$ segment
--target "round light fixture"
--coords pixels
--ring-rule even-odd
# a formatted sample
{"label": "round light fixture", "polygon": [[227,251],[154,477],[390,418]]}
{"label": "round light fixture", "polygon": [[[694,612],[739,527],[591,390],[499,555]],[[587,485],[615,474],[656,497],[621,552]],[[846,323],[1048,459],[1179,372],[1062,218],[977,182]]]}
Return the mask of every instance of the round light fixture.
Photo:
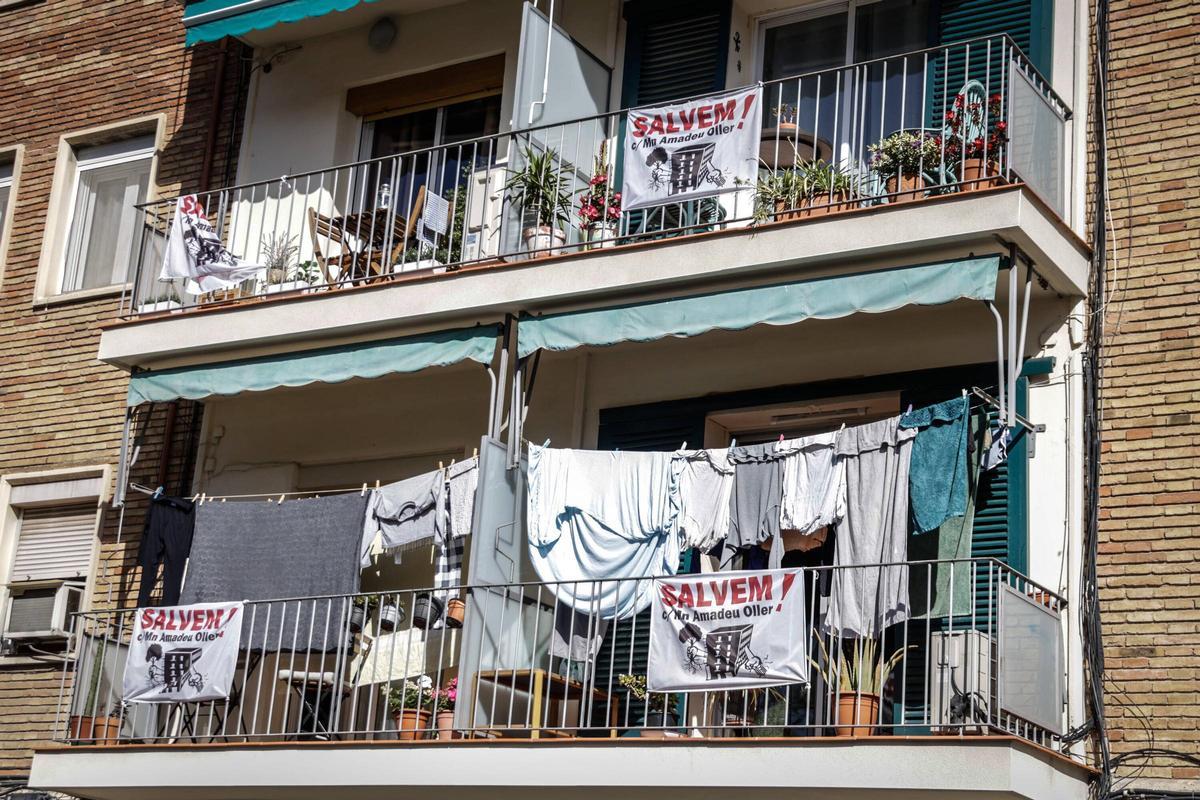
{"label": "round light fixture", "polygon": [[387,51],[393,43],[397,34],[397,27],[391,17],[382,17],[372,24],[368,33],[368,46],[372,51],[380,53]]}

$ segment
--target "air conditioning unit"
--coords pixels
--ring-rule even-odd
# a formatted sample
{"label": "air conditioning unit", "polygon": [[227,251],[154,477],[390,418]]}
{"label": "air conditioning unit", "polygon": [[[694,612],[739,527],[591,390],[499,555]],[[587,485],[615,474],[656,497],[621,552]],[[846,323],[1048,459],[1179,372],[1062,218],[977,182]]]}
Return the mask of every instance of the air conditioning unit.
{"label": "air conditioning unit", "polygon": [[462,260],[486,259],[500,255],[504,233],[504,187],[507,170],[502,166],[475,170],[470,177],[467,195],[467,207],[464,214],[464,239],[462,253]]}
{"label": "air conditioning unit", "polygon": [[84,584],[77,582],[62,582],[50,584],[43,583],[23,585],[17,584],[9,586],[10,597],[4,631],[4,637],[13,640],[28,640],[66,638],[70,633],[71,615],[81,609]]}
{"label": "air conditioning unit", "polygon": [[934,733],[958,733],[972,727],[986,733],[993,695],[993,663],[994,643],[991,637],[980,631],[969,631],[932,633],[929,664],[930,717]]}

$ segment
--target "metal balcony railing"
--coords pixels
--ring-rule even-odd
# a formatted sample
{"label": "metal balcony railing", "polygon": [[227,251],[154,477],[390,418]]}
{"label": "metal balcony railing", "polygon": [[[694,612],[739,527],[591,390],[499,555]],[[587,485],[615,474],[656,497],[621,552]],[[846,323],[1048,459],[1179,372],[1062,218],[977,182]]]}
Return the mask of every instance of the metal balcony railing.
{"label": "metal balcony railing", "polygon": [[[236,743],[305,740],[388,740],[492,738],[729,737],[912,735],[1006,733],[1052,747],[1065,727],[1064,599],[996,560],[979,559],[805,569],[793,585],[805,589],[808,682],[755,690],[679,692],[638,697],[625,684],[647,673],[649,610],[630,618],[608,620],[555,603],[556,584],[526,583],[263,601],[245,605],[242,647],[229,699],[196,703],[124,704],[118,699],[128,659],[134,609],[88,612],[76,616],[77,656],[64,670],[55,738],[76,744]],[[900,569],[909,586],[909,617],[868,638],[844,638],[824,627],[830,585]],[[568,587],[578,597],[580,587],[633,592],[648,587],[637,579]],[[439,613],[450,598],[466,601],[457,613]]]}
{"label": "metal balcony railing", "polygon": [[[375,284],[477,264],[525,259],[915,200],[1015,182],[1025,183],[1065,219],[1068,200],[1067,107],[1007,35],[956,43],[764,83],[759,181],[713,198],[629,211],[619,208],[619,157],[628,110],[542,127],[525,129],[198,194],[198,201],[229,252],[262,269],[238,286],[202,295],[186,294],[178,283],[158,281],[177,198],[139,205],[145,216],[132,291],[124,300],[122,314],[139,315],[269,296],[320,292],[348,286]],[[540,201],[523,205],[513,177],[532,166],[550,181]],[[419,224],[430,192],[450,202],[446,229],[424,235]],[[593,212],[580,209],[584,196],[592,197]]]}

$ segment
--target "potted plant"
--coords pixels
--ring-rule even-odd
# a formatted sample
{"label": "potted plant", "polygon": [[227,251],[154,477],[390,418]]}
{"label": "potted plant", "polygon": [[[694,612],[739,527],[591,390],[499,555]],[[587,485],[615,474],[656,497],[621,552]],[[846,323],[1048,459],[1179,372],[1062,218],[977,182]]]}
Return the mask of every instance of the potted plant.
{"label": "potted plant", "polygon": [[371,617],[379,607],[379,597],[373,595],[369,596],[361,595],[354,598],[350,612],[349,623],[350,630],[355,633],[361,632],[367,619]]}
{"label": "potted plant", "polygon": [[405,680],[403,685],[386,688],[388,707],[396,727],[398,739],[406,741],[416,740],[422,738],[423,732],[429,730],[429,723],[434,702],[434,693],[432,681],[427,675],[414,680]]}
{"label": "potted plant", "polygon": [[806,173],[798,169],[772,170],[758,180],[755,191],[755,221],[764,222],[772,219],[779,221],[795,219],[801,215],[800,207],[808,192]]}
{"label": "potted plant", "polygon": [[798,165],[805,175],[805,206],[803,216],[820,216],[831,213],[852,209],[855,205],[856,188],[853,176],[840,167],[818,159]]}
{"label": "potted plant", "polygon": [[593,168],[593,174],[588,186],[581,191],[578,213],[585,239],[589,241],[589,249],[600,247],[609,247],[614,246],[621,213],[621,193],[613,191],[610,181],[606,155],[607,143],[603,142]]}
{"label": "potted plant", "polygon": [[996,92],[985,103],[978,100],[969,100],[961,93],[955,97],[953,108],[946,113],[948,132],[945,144],[946,162],[955,177],[962,181],[961,190],[968,191],[1000,185],[999,157],[1008,141],[1007,124],[1001,117],[1001,96]]}
{"label": "potted plant", "polygon": [[760,221],[770,217],[778,220],[820,216],[853,208],[856,192],[853,176],[838,166],[819,159],[800,163],[791,169],[775,170],[759,180],[756,191],[756,218]]}
{"label": "potted plant", "polygon": [[444,741],[460,738],[454,729],[454,711],[456,706],[458,690],[458,681],[457,677],[450,680],[444,688],[435,691],[435,699],[434,704],[436,711],[435,723],[437,732],[437,739]]}
{"label": "potted plant", "polygon": [[260,239],[260,250],[265,271],[266,289],[268,293],[288,290],[282,287],[289,281],[288,275],[293,265],[293,261],[299,252],[296,236],[288,236],[272,233],[264,236]]}
{"label": "potted plant", "polygon": [[456,597],[448,600],[446,608],[446,626],[452,628],[461,628],[464,621],[466,604],[463,599]]}
{"label": "potted plant", "polygon": [[442,600],[428,593],[417,594],[413,605],[412,624],[417,627],[428,630],[433,627],[436,622],[441,619],[444,608],[444,604]]}
{"label": "potted plant", "polygon": [[810,662],[820,671],[829,685],[838,687],[837,724],[835,735],[845,737],[860,737],[872,735],[873,727],[878,722],[882,691],[893,669],[909,648],[900,648],[886,659],[879,657],[879,644],[875,638],[855,638],[848,653],[840,653],[837,660],[832,659],[822,639],[818,639],[824,665],[810,658]]}
{"label": "potted plant", "polygon": [[646,676],[622,674],[618,676],[618,683],[627,690],[633,710],[643,710],[644,715],[641,721],[642,727],[639,734],[642,738],[663,738],[667,729],[678,727],[678,720],[674,712],[668,710],[671,698],[669,694],[648,692]]}
{"label": "potted plant", "polygon": [[[119,739],[121,721],[119,717],[108,714],[90,716],[85,713],[71,716],[69,720],[69,738],[84,744],[115,745]],[[85,702],[80,711],[96,713],[108,704],[100,699],[102,689],[107,642],[106,637],[89,637],[91,641],[90,648],[92,652],[91,669]]]}
{"label": "potted plant", "polygon": [[533,259],[560,254],[567,241],[565,226],[569,220],[570,201],[573,166],[560,158],[556,150],[549,148],[540,153],[527,146],[523,151],[523,168],[510,172],[505,188],[521,212],[523,244]]}
{"label": "potted plant", "polygon": [[921,198],[925,187],[923,172],[934,168],[941,160],[941,137],[925,132],[900,131],[889,136],[879,143],[870,145],[870,169],[884,179],[890,202],[896,203],[909,202]]}
{"label": "potted plant", "polygon": [[387,597],[380,602],[379,613],[379,626],[381,630],[388,631],[395,630],[403,619],[404,615],[395,598]]}

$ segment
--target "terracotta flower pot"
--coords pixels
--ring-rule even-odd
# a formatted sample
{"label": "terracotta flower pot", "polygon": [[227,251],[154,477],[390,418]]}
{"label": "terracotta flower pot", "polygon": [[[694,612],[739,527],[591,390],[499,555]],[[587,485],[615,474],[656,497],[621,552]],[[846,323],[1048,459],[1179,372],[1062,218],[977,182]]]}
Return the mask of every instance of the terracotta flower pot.
{"label": "terracotta flower pot", "polygon": [[856,206],[847,193],[843,192],[832,196],[824,194],[805,199],[806,204],[802,210],[802,217],[819,217],[832,213],[836,213],[852,209]]}
{"label": "terracotta flower pot", "polygon": [[405,741],[412,741],[422,739],[429,726],[431,711],[424,709],[406,709],[392,714],[397,732],[397,739]]}
{"label": "terracotta flower pot", "polygon": [[79,716],[72,716],[69,720],[69,738],[82,744],[91,745],[112,746],[118,744],[121,724],[119,718],[107,716],[101,717]]}
{"label": "terracotta flower pot", "polygon": [[446,617],[446,626],[452,628],[461,628],[463,624],[465,613],[465,603],[462,599],[456,598],[452,598],[447,602]]}
{"label": "terracotta flower pot", "polygon": [[846,737],[862,737],[872,735],[873,727],[879,719],[880,698],[878,694],[858,693],[839,693],[838,697],[837,726],[835,730],[837,736]]}
{"label": "terracotta flower pot", "polygon": [[437,739],[441,741],[445,741],[457,739],[462,737],[454,730],[454,710],[443,710],[437,712],[435,721],[437,732]]}
{"label": "terracotta flower pot", "polygon": [[777,221],[793,220],[802,217],[802,208],[789,208],[787,201],[780,199],[776,199],[774,205],[774,212],[773,219]]}
{"label": "terracotta flower pot", "polygon": [[888,194],[890,203],[900,203],[911,202],[923,198],[925,185],[924,178],[919,175],[902,175],[889,177],[886,182],[886,190]]}
{"label": "terracotta flower pot", "polygon": [[962,169],[963,191],[968,191],[992,187],[1000,185],[1000,180],[997,173],[997,166],[995,162],[979,157],[964,159]]}
{"label": "terracotta flower pot", "polygon": [[522,232],[522,239],[530,258],[537,259],[563,254],[567,239],[565,231],[545,225],[533,227],[525,228]]}

